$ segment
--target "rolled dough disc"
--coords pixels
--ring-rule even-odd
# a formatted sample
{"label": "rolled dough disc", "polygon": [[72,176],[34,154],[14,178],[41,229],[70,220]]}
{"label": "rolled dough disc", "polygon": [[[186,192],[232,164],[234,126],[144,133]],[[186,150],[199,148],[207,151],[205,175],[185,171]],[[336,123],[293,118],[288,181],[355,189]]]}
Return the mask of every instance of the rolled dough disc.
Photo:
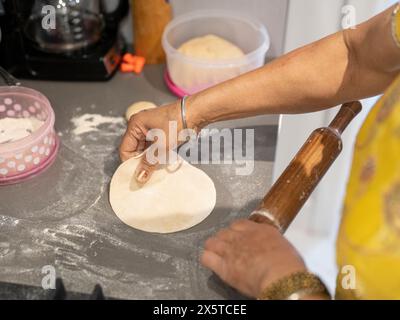
{"label": "rolled dough disc", "polygon": [[204,173],[179,157],[180,163],[169,167],[164,166],[154,172],[150,180],[143,187],[138,185],[134,176],[135,169],[141,160],[132,158],[119,166],[112,179],[110,189],[110,203],[115,213],[121,221],[132,227],[146,232],[165,233],[177,232],[188,229],[202,222],[214,209],[216,201],[216,191],[213,181]]}
{"label": "rolled dough disc", "polygon": [[131,116],[144,110],[155,108],[157,107],[154,103],[145,101],[141,101],[131,105],[126,111],[125,117],[127,121],[129,121],[131,117]]}

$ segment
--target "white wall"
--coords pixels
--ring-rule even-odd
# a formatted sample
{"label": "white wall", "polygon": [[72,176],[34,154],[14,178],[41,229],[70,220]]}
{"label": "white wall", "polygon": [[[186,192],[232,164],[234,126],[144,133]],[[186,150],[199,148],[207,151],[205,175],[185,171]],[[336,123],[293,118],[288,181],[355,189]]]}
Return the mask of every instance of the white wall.
{"label": "white wall", "polygon": [[[271,36],[271,47],[268,53],[268,58],[280,56],[283,51],[283,46],[286,24],[286,19],[288,0],[170,0],[173,9],[174,17],[195,10],[214,9],[236,11],[256,18],[266,26]],[[129,15],[122,25],[122,31],[128,41],[132,43],[132,34],[131,15]]]}

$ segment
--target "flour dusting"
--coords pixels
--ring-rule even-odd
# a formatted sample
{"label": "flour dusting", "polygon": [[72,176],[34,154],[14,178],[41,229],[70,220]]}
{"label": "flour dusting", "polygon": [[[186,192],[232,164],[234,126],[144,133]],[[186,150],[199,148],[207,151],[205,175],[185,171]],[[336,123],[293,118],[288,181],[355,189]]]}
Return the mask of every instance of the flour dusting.
{"label": "flour dusting", "polygon": [[123,125],[125,120],[121,117],[104,116],[100,114],[85,114],[78,117],[74,117],[71,121],[74,126],[73,133],[76,135],[81,135],[90,132],[99,131],[99,126],[102,125],[110,125],[108,126],[117,125]]}

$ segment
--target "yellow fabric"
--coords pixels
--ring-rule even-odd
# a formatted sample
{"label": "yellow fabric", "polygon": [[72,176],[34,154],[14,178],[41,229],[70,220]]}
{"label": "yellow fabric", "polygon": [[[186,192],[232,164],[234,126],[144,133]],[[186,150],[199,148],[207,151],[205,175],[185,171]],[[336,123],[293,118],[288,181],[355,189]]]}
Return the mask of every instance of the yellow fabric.
{"label": "yellow fabric", "polygon": [[[337,242],[337,259],[339,267],[339,273],[337,285],[337,299],[400,299],[400,77],[398,77],[371,111],[357,138],[352,169],[348,186],[341,226]],[[356,277],[355,290],[344,289],[342,285],[342,267],[348,265],[354,267]]]}
{"label": "yellow fabric", "polygon": [[397,44],[399,45],[400,43],[400,6],[397,6],[397,7],[394,13],[393,22],[393,37],[394,37]]}

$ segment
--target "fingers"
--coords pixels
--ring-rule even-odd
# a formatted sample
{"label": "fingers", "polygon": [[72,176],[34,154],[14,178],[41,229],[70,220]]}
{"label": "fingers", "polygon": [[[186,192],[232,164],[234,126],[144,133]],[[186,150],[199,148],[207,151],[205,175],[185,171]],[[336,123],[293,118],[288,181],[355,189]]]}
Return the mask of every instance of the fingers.
{"label": "fingers", "polygon": [[119,151],[119,155],[122,162],[124,162],[133,156],[138,144],[136,139],[126,132],[122,139],[122,140]]}
{"label": "fingers", "polygon": [[135,176],[138,182],[142,184],[146,183],[150,178],[153,173],[156,169],[158,165],[158,163],[151,163],[148,161],[147,152],[141,159],[139,164],[136,169],[135,174]]}
{"label": "fingers", "polygon": [[205,250],[200,258],[200,261],[203,266],[209,269],[215,273],[220,277],[223,278],[224,276],[225,264],[224,260],[220,256],[215,253],[211,251]]}
{"label": "fingers", "polygon": [[[250,221],[246,220],[239,220],[231,224],[231,228],[224,229],[220,231],[214,236],[210,238],[206,241],[204,246],[206,251],[212,252],[222,257],[226,256],[235,245],[235,242],[239,239],[240,241],[241,235],[239,231],[241,231],[249,228],[253,226]],[[250,222],[250,224],[247,223]]]}
{"label": "fingers", "polygon": [[123,162],[129,159],[134,156],[137,151],[144,150],[140,149],[143,145],[145,143],[146,139],[145,129],[140,127],[134,120],[132,117],[128,125],[128,127],[123,137],[120,147],[119,151],[120,157]]}
{"label": "fingers", "polygon": [[239,233],[231,229],[223,229],[216,234],[216,238],[229,243],[233,243],[234,241],[238,239]]}
{"label": "fingers", "polygon": [[228,250],[228,248],[229,244],[227,242],[223,241],[222,240],[215,237],[212,237],[208,239],[205,244],[205,248],[206,250],[214,253],[222,257],[225,256]]}
{"label": "fingers", "polygon": [[200,259],[201,264],[212,271],[217,275],[224,281],[230,284],[230,279],[229,279],[231,271],[230,268],[229,261],[232,261],[232,249],[230,244],[216,237],[214,237],[207,240],[205,244],[205,249]]}
{"label": "fingers", "polygon": [[[120,157],[123,162],[129,159],[138,155],[141,151],[145,150],[147,142],[146,141],[146,129],[140,125],[140,122],[136,121],[135,114],[130,119],[127,130],[122,140],[120,148]],[[139,164],[136,169],[135,176],[138,182],[142,184],[146,183],[150,178],[157,165],[156,163],[150,163],[147,158],[146,153],[141,159]]]}
{"label": "fingers", "polygon": [[137,152],[140,152],[146,149],[146,140],[142,139],[140,139],[137,146]]}

